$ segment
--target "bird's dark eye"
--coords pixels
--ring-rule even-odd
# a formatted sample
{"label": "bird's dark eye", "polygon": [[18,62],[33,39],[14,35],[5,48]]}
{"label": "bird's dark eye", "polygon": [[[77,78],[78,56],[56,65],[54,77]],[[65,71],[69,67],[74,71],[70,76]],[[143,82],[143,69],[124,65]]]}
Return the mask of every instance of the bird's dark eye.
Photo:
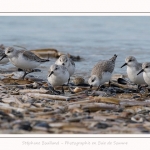
{"label": "bird's dark eye", "polygon": [[132,60],[129,60],[130,63]]}
{"label": "bird's dark eye", "polygon": [[91,81],[94,82],[94,79]]}
{"label": "bird's dark eye", "polygon": [[55,68],[56,71],[58,68]]}
{"label": "bird's dark eye", "polygon": [[10,53],[10,51],[7,52]]}
{"label": "bird's dark eye", "polygon": [[148,66],[144,67],[147,68],[148,68]]}

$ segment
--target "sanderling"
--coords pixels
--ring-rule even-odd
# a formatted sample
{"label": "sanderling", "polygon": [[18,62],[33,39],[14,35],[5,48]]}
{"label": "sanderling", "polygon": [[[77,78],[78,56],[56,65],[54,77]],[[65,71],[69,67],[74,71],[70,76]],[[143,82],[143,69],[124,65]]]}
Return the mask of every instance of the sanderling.
{"label": "sanderling", "polygon": [[142,64],[137,61],[135,57],[131,56],[128,56],[125,60],[125,64],[122,65],[121,68],[127,65],[127,73],[128,77],[131,81],[139,86],[139,85],[144,84],[145,84],[145,82],[143,78],[143,73],[137,76],[137,74],[142,68]]}
{"label": "sanderling", "polygon": [[145,82],[149,85],[150,85],[150,62],[146,62],[142,64],[142,68],[141,69],[137,74],[139,77],[139,73],[140,75],[143,71],[143,77]]}
{"label": "sanderling", "polygon": [[90,84],[90,88],[92,88],[94,86],[98,86],[98,88],[106,82],[108,82],[110,79],[112,75],[113,70],[114,70],[116,58],[117,58],[117,57],[116,53],[112,58],[108,60],[104,60],[97,63],[93,68],[91,73],[91,77],[89,78],[88,83]]}
{"label": "sanderling", "polygon": [[29,51],[23,50],[17,50],[12,47],[7,47],[5,50],[5,54],[0,60],[0,62],[3,58],[8,57],[9,61],[15,66],[19,68],[23,69],[24,73],[25,71],[23,78],[30,72],[27,73],[26,71],[29,70],[31,70],[37,67],[43,62],[50,61],[46,59],[42,59],[37,56],[33,53]]}
{"label": "sanderling", "polygon": [[67,82],[69,78],[69,73],[66,67],[65,66],[53,64],[54,65],[51,65],[49,72],[49,74],[47,78],[50,84],[51,85],[52,85],[54,91],[55,91],[54,88],[57,86],[62,86],[62,91],[64,94],[63,85],[63,84]]}
{"label": "sanderling", "polygon": [[69,75],[68,83],[69,83],[70,77],[74,74],[75,70],[75,64],[72,59],[71,59],[66,55],[62,55],[56,60],[55,64],[59,65],[63,65],[64,66],[68,69]]}
{"label": "sanderling", "polygon": [[[1,44],[0,47],[0,58],[4,56],[5,54],[5,48],[3,44]],[[9,62],[9,59],[7,57],[5,58],[1,61],[0,60],[0,64],[5,64]]]}

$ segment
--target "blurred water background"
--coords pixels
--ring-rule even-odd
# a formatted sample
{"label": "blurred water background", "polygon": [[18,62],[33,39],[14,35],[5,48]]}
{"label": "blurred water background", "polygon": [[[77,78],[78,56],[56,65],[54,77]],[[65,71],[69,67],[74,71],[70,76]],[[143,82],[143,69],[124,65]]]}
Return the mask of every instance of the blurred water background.
{"label": "blurred water background", "polygon": [[[0,44],[3,44],[7,46],[18,45],[23,46],[30,50],[30,49],[49,48],[54,48],[64,53],[69,53],[73,55],[78,55],[84,59],[80,62],[76,62],[76,70],[75,75],[83,75],[87,78],[89,76],[92,68],[98,61],[107,59],[111,58],[114,54],[118,55],[114,72],[116,74],[120,73],[122,74],[126,74],[126,67],[120,69],[120,67],[124,62],[125,57],[131,55],[135,56],[139,62],[143,62],[150,61],[150,16],[85,16],[23,16],[0,16]],[[53,58],[50,62],[43,64],[39,67],[42,71],[42,72],[35,76],[46,78],[48,68],[56,61]],[[13,66],[9,63],[3,67],[5,69]]]}

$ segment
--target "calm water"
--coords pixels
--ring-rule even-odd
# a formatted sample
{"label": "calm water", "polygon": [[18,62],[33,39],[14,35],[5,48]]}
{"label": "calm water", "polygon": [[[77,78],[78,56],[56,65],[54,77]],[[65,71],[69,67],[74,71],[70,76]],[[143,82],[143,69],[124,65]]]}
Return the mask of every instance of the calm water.
{"label": "calm water", "polygon": [[[73,55],[79,55],[85,59],[81,62],[76,62],[76,70],[75,75],[82,74],[89,76],[91,70],[94,65],[100,60],[109,59],[115,54],[119,55],[118,56],[114,73],[126,73],[126,67],[121,69],[120,67],[124,62],[125,57],[129,55],[133,55],[141,62],[150,61],[150,17],[111,17],[101,17],[103,16],[95,17],[94,16],[88,17],[42,17],[4,17],[0,16],[0,43],[8,46],[15,45],[20,45],[26,47],[27,49],[46,48],[54,48],[65,53],[69,53]],[[44,73],[39,73],[40,76],[47,73],[47,70],[49,67],[55,60],[53,60],[49,63],[45,63],[40,66]],[[7,68],[12,67],[8,63]]]}

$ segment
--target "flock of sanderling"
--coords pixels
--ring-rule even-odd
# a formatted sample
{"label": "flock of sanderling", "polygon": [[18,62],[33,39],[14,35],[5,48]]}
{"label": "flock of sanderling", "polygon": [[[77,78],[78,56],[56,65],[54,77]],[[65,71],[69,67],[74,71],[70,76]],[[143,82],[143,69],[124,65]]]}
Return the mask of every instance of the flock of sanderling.
{"label": "flock of sanderling", "polygon": [[[22,69],[24,72],[23,79],[28,73],[32,72],[33,69],[39,66],[41,63],[49,61],[49,60],[40,58],[33,53],[29,51],[25,50],[17,50],[13,47],[6,47],[6,48],[2,45],[0,45],[0,63],[6,64],[9,61],[15,66]],[[50,85],[51,85],[51,89],[56,92],[54,89],[54,87],[62,85],[62,90],[63,92],[63,84],[67,82],[68,83],[69,83],[70,77],[74,74],[75,70],[75,63],[70,59],[68,55],[62,55],[56,60],[55,64],[51,65],[47,79]],[[137,85],[146,84],[150,85],[150,63],[144,63],[142,64],[137,61],[135,57],[131,56],[128,56],[125,60],[125,64],[121,66],[121,68],[127,65],[127,74],[130,80]],[[91,74],[91,76],[88,81],[91,89],[94,86],[98,87],[98,88],[106,82],[108,82],[111,78],[113,71],[115,67],[115,62],[117,57],[116,53],[113,57],[108,60],[104,60],[97,63],[93,68]],[[31,70],[31,72],[26,72],[29,70]]]}

